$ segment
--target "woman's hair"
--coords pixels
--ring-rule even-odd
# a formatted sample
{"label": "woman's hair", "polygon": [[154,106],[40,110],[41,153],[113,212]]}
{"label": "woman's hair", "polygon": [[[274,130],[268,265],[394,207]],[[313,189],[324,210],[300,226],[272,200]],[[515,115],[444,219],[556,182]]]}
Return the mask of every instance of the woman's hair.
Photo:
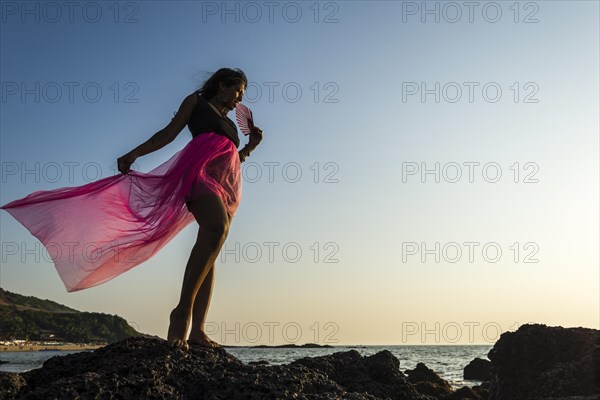
{"label": "woman's hair", "polygon": [[222,82],[227,86],[232,86],[241,82],[247,87],[248,83],[245,73],[241,69],[235,68],[232,69],[228,68],[221,68],[210,76],[197,91],[203,99],[208,100],[214,96],[219,92],[219,83]]}

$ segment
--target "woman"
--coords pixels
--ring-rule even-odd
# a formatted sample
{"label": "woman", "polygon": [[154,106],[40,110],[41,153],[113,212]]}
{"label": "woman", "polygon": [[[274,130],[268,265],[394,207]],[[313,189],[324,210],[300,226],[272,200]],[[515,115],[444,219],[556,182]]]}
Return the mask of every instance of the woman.
{"label": "woman", "polygon": [[[249,143],[238,152],[239,141],[236,125],[226,116],[243,97],[247,86],[246,75],[239,69],[221,68],[208,79],[201,88],[185,98],[169,124],[144,143],[116,160],[120,174],[95,181],[82,186],[35,192],[22,199],[16,200],[1,207],[10,213],[44,244],[53,260],[60,277],[69,292],[84,289],[101,284],[145,261],[154,255],[180,231],[195,219],[199,225],[198,236],[186,267],[179,304],[171,311],[167,339],[172,346],[187,349],[194,344],[206,347],[220,346],[205,335],[204,325],[213,286],[215,260],[227,236],[230,224],[241,198],[241,175],[240,164],[262,140],[262,130],[257,127],[250,134]],[[147,174],[129,170],[136,158],[159,149],[174,140],[187,124],[193,138],[187,145],[168,160]],[[192,327],[188,342],[185,337],[191,321]]]}
{"label": "woman", "polygon": [[[210,301],[214,280],[214,263],[227,236],[233,215],[241,193],[236,193],[230,198],[210,190],[200,182],[195,188],[186,204],[199,226],[198,236],[186,267],[179,303],[171,312],[167,340],[175,347],[189,348],[189,344],[197,344],[204,347],[218,347],[217,343],[211,340],[204,331],[204,325]],[[233,143],[237,152],[237,130],[234,123],[227,118],[227,113],[235,108],[236,103],[241,102],[247,86],[247,79],[242,71],[223,68],[208,79],[200,90],[186,97],[169,125],[157,133],[146,142],[117,160],[119,171],[126,174],[136,158],[161,148],[175,139],[187,124],[193,136],[220,133],[219,144],[227,142],[228,148],[225,157],[218,161],[218,166],[224,173],[220,182],[223,187],[227,186],[226,180],[239,173],[239,164],[229,162],[235,155],[242,162],[262,139],[262,131],[256,127],[254,132],[250,134],[249,143],[237,154],[233,154]],[[192,325],[188,343],[184,340],[191,320]],[[207,149],[207,154],[210,158],[211,149]]]}

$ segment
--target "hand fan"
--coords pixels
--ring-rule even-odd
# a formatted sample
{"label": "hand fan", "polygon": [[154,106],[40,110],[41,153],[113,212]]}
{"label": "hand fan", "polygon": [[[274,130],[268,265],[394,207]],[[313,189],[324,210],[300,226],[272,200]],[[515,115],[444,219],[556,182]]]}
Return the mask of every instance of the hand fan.
{"label": "hand fan", "polygon": [[250,109],[241,103],[236,103],[236,119],[239,127],[243,134],[246,135],[250,134],[254,129],[253,117]]}

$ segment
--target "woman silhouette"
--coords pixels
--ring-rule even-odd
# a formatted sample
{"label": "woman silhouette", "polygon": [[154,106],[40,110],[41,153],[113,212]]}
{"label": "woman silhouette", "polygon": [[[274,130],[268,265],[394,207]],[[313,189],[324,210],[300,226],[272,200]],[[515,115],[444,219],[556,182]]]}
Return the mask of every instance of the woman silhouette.
{"label": "woman silhouette", "polygon": [[[235,188],[228,187],[232,178],[239,174],[239,163],[231,163],[232,157],[238,157],[242,162],[262,139],[262,131],[257,128],[250,136],[249,143],[238,154],[237,149],[239,141],[235,124],[227,118],[227,113],[235,108],[236,103],[241,102],[247,86],[247,80],[243,71],[223,68],[211,76],[199,91],[185,98],[170,124],[164,129],[158,132],[145,143],[118,159],[118,169],[123,173],[127,173],[131,164],[140,156],[161,148],[175,139],[187,124],[195,137],[205,134],[215,135],[218,144],[227,146],[227,150],[210,165],[218,170],[214,177],[227,193],[221,197],[219,191],[211,191],[203,181],[197,182],[187,201],[187,207],[199,225],[198,237],[186,266],[179,303],[171,312],[167,339],[173,346],[187,348],[188,344],[197,344],[206,347],[219,346],[207,336],[204,330],[204,325],[210,301],[214,280],[214,263],[227,236],[234,212],[228,212],[227,206],[231,208],[236,207],[241,193],[235,193]],[[192,318],[192,327],[187,344],[185,338],[190,322]],[[216,147],[207,149],[206,157],[211,158]],[[234,154],[232,144],[235,144],[236,153]]]}
{"label": "woman silhouette", "polygon": [[[117,163],[120,173],[82,186],[35,192],[26,197],[2,206],[40,240],[48,250],[58,272],[69,292],[96,286],[113,278],[152,257],[181,230],[195,219],[200,227],[186,267],[179,302],[171,312],[167,340],[173,346],[187,350],[191,344],[206,347],[220,346],[205,335],[204,326],[213,287],[215,261],[226,238],[242,192],[240,164],[262,140],[263,132],[258,126],[251,132],[248,144],[238,152],[239,140],[236,125],[226,116],[243,97],[248,82],[244,72],[238,69],[221,68],[206,80],[201,88],[186,97],[168,125],[132,151],[118,158]],[[194,139],[167,161],[148,173],[129,170],[136,158],[159,149],[173,141],[187,124]],[[192,329],[186,342],[186,335],[191,321]],[[68,257],[63,253],[68,248]]]}

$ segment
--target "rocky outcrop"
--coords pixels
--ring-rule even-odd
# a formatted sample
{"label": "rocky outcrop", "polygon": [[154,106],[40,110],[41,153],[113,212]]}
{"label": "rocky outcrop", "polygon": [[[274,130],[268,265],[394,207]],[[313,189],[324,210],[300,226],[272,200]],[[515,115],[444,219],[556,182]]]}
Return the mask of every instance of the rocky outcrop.
{"label": "rocky outcrop", "polygon": [[290,366],[304,366],[314,371],[318,371],[325,374],[332,380],[349,392],[367,392],[377,398],[396,400],[418,398],[427,399],[416,392],[403,373],[399,369],[399,360],[387,349],[370,356],[363,357],[355,349],[343,352],[338,352],[328,356],[302,358],[290,363]]}
{"label": "rocky outcrop", "polygon": [[445,380],[438,376],[434,371],[430,369],[423,363],[419,362],[413,370],[404,370],[408,377],[408,381],[415,386],[415,389],[420,393],[437,397],[440,397],[448,395],[452,393],[451,385]]}
{"label": "rocky outcrop", "polygon": [[441,398],[441,400],[483,400],[487,399],[487,391],[485,397],[481,394],[473,389],[468,387],[462,387],[454,392]]}
{"label": "rocky outcrop", "polygon": [[493,366],[494,372],[490,385],[489,400],[507,400],[578,399],[600,399],[600,331],[587,328],[574,328],[550,327],[540,324],[528,324],[520,327],[517,331],[503,333],[488,354]]}
{"label": "rocky outcrop", "polygon": [[26,382],[22,374],[0,372],[0,399],[10,399],[15,398],[18,393],[26,384]]}
{"label": "rocky outcrop", "polygon": [[171,348],[165,340],[150,338],[132,337],[96,350],[52,357],[45,362],[43,367],[20,374],[0,373],[0,399],[52,399],[146,398],[161,399],[326,399],[375,400],[388,398],[402,400],[433,400],[417,393],[398,369],[398,360],[387,350],[369,357],[363,357],[354,350],[336,353],[328,356],[302,359],[287,365],[276,365],[270,366],[245,364],[222,349],[207,349],[193,346],[189,352]]}
{"label": "rocky outcrop", "polygon": [[492,374],[493,370],[492,363],[488,360],[483,359],[479,358],[476,358],[463,368],[463,378],[469,380],[474,380],[487,381],[491,379]]}
{"label": "rocky outcrop", "polygon": [[463,400],[467,399],[474,400],[486,400],[488,396],[487,389],[484,384],[470,388],[468,387],[463,387],[456,390],[453,390],[449,382],[441,378],[432,370],[422,363],[418,363],[415,369],[405,371],[409,381],[418,392],[422,394],[428,395],[440,400]]}

